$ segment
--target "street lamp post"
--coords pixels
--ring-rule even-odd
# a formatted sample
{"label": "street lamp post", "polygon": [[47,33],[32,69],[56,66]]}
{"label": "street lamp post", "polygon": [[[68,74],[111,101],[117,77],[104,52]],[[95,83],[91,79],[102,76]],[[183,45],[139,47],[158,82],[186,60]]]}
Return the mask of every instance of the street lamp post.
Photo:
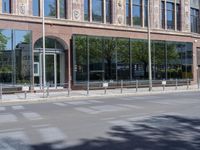
{"label": "street lamp post", "polygon": [[43,45],[43,90],[45,90],[46,80],[46,73],[45,75],[46,70],[45,57],[45,24],[44,9],[44,0],[42,0],[42,31]]}
{"label": "street lamp post", "polygon": [[150,15],[151,17],[150,12],[150,0],[148,0],[148,58],[149,66],[148,64],[149,68],[148,71],[149,69],[149,91],[152,91],[152,70],[151,55],[151,33],[150,29],[151,27],[150,28],[151,24],[150,20],[151,22]]}

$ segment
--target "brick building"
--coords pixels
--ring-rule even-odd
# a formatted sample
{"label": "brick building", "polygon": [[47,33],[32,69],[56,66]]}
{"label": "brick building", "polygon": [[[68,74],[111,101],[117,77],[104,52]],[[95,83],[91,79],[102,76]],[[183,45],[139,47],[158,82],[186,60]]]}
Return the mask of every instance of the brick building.
{"label": "brick building", "polygon": [[[61,86],[62,84],[71,80],[74,85],[85,82],[86,80],[95,81],[142,80],[148,79],[148,50],[147,45],[148,5],[148,0],[44,0],[46,47],[46,81],[53,87]],[[191,78],[196,84],[198,74],[200,67],[199,61],[200,57],[200,36],[199,11],[200,7],[199,0],[150,0],[150,16],[152,55],[152,76],[154,80],[161,80],[182,79]],[[42,7],[42,0],[0,0],[0,82],[9,84],[30,83],[36,86],[42,84]],[[19,55],[23,53],[23,57]]]}

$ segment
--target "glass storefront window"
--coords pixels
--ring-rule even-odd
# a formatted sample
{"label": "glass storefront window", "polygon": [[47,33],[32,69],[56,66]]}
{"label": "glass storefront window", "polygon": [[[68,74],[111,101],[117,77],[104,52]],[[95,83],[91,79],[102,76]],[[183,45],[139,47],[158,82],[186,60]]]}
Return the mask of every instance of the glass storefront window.
{"label": "glass storefront window", "polygon": [[117,61],[117,80],[130,80],[130,54],[129,45],[129,41],[128,39],[124,39],[118,38],[117,41],[116,45]]}
{"label": "glass storefront window", "polygon": [[74,56],[74,67],[73,65],[74,77],[75,81],[87,81],[87,65],[88,67],[87,62],[87,38],[86,36],[82,36],[76,35],[78,36],[73,36],[73,40]]}
{"label": "glass storefront window", "polygon": [[143,40],[131,40],[131,58],[132,62],[131,63],[132,75],[132,79],[147,79],[148,77],[148,48],[147,41]]}
{"label": "glass storefront window", "polygon": [[89,63],[90,76],[90,80],[96,81],[100,81],[104,80],[103,77],[104,77],[103,60],[102,45],[103,47],[102,39],[97,37],[89,37],[89,61],[90,65]]}
{"label": "glass storefront window", "polygon": [[[74,35],[73,45],[74,49],[74,76],[75,82],[87,81],[89,75],[90,77],[90,81],[102,81],[106,80],[108,81],[131,80],[148,80],[148,45],[147,40],[129,39],[109,37],[98,37],[78,35]],[[192,56],[192,43],[184,43],[161,41],[152,41],[152,76],[154,80],[160,80],[181,79],[192,78],[192,67],[193,63]],[[87,68],[89,65],[89,74]]]}
{"label": "glass storefront window", "polygon": [[30,83],[31,81],[31,69],[32,71],[31,58],[32,55],[31,50],[31,33],[30,31],[16,30],[0,30],[0,82],[3,83],[13,84],[20,83]]}
{"label": "glass storefront window", "polygon": [[45,17],[52,17],[56,18],[57,16],[57,0],[45,0],[44,3],[44,11]]}
{"label": "glass storefront window", "polygon": [[12,46],[12,42],[11,40],[12,34],[11,30],[0,30],[0,83],[12,83],[12,78],[13,78],[12,74],[13,70],[13,61],[12,57],[13,55]]}

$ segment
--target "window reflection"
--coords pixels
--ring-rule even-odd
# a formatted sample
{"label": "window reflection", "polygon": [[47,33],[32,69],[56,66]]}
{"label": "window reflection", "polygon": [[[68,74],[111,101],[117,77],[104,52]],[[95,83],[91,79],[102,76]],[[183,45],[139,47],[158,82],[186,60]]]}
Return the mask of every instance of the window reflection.
{"label": "window reflection", "polygon": [[31,81],[31,69],[32,71],[31,62],[31,54],[32,56],[31,49],[31,33],[30,31],[10,30],[0,30],[0,82],[3,83],[13,84],[20,83],[30,83]]}
{"label": "window reflection", "polygon": [[11,13],[11,0],[2,0],[2,12],[5,13]]}
{"label": "window reflection", "polygon": [[84,0],[84,19],[85,21],[89,21],[89,0]]}
{"label": "window reflection", "polygon": [[[90,81],[102,81],[106,80],[110,81],[115,80],[115,81],[122,80],[141,80],[148,79],[148,44],[146,40],[128,39],[121,38],[103,37],[84,36],[80,35],[74,35],[73,43],[75,60],[74,61],[74,76],[75,82],[87,81],[87,77],[88,73],[87,67],[89,66]],[[184,43],[161,41],[152,41],[152,73],[153,79],[158,80],[167,79],[165,80],[174,79],[180,79],[191,78],[193,77],[192,72],[192,43]],[[87,63],[89,57],[89,65]],[[89,51],[86,51],[88,47]]]}
{"label": "window reflection", "polygon": [[59,3],[60,7],[59,5],[60,13],[60,18],[66,18],[66,11],[67,13],[66,6],[66,0],[59,0]]}
{"label": "window reflection", "polygon": [[44,9],[45,13],[44,11],[45,17],[56,17],[57,15],[57,0],[45,0],[44,3]]}
{"label": "window reflection", "polygon": [[103,0],[92,0],[92,20],[96,22],[103,22]]}
{"label": "window reflection", "polygon": [[40,1],[38,0],[33,0],[32,2],[32,6],[33,16],[39,16],[40,14]]}
{"label": "window reflection", "polygon": [[133,21],[133,25],[136,25],[141,26],[142,24],[142,0],[132,0],[132,13]]}

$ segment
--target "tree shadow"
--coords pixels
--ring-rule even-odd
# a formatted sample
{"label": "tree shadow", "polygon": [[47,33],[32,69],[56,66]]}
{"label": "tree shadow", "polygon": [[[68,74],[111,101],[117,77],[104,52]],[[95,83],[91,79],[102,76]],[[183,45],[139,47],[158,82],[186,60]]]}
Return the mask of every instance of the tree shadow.
{"label": "tree shadow", "polygon": [[58,141],[54,143],[49,143],[37,145],[32,145],[30,150],[53,150],[57,149],[62,150],[200,150],[200,119],[196,118],[188,118],[180,116],[164,115],[162,116],[157,116],[141,120],[136,121],[129,121],[130,124],[126,126],[113,126],[108,133],[108,138],[103,138],[99,137],[95,139],[91,140],[82,139],[80,144],[77,144],[73,146],[55,147],[63,144],[63,141]]}

